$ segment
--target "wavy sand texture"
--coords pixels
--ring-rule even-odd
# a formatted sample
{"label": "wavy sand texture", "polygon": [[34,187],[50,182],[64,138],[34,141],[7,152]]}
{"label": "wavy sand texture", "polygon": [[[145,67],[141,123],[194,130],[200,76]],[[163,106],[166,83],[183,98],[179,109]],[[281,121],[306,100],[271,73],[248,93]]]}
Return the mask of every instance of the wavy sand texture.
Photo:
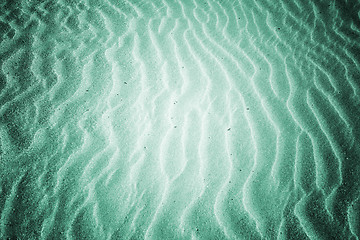
{"label": "wavy sand texture", "polygon": [[1,2],[0,30],[0,239],[360,239],[359,197],[360,153],[359,141],[360,133],[360,3],[356,1],[317,1],[161,0],[12,1]]}

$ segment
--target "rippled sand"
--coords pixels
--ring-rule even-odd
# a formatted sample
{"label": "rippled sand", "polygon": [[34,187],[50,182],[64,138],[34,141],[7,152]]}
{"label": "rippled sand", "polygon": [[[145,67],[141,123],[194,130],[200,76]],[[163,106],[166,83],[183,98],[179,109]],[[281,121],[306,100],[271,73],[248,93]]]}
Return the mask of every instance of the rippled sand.
{"label": "rippled sand", "polygon": [[39,1],[8,1],[0,3],[0,62],[0,239],[360,239],[360,202],[359,198],[360,154],[360,3],[356,1],[260,1],[136,0]]}

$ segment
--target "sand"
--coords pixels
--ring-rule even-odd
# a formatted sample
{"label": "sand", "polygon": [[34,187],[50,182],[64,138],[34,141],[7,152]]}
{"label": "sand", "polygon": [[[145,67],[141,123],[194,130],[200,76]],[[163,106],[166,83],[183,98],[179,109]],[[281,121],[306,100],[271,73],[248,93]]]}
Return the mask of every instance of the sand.
{"label": "sand", "polygon": [[360,239],[359,209],[360,138],[360,83],[359,2],[351,1],[260,1],[135,0],[63,1],[7,1],[1,3],[0,26],[0,239]]}

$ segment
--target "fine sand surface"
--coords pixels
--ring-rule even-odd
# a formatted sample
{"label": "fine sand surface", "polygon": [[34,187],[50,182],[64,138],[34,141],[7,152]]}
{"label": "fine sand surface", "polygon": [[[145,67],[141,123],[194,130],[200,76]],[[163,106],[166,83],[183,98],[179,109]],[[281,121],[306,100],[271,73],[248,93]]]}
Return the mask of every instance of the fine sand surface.
{"label": "fine sand surface", "polygon": [[0,5],[0,239],[221,239],[360,239],[360,5],[359,1],[215,0],[72,0],[46,1],[24,0],[15,1],[5,0]]}

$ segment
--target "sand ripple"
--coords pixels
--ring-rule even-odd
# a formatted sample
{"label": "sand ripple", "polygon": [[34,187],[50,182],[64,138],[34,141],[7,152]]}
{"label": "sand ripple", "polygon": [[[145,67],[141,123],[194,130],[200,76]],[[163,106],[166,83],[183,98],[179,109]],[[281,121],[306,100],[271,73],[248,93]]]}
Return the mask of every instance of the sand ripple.
{"label": "sand ripple", "polygon": [[360,110],[359,3],[355,1],[320,2],[256,1],[169,1],[104,0],[100,1],[9,1],[1,3],[0,26],[0,175],[0,239],[359,239],[359,202]]}

